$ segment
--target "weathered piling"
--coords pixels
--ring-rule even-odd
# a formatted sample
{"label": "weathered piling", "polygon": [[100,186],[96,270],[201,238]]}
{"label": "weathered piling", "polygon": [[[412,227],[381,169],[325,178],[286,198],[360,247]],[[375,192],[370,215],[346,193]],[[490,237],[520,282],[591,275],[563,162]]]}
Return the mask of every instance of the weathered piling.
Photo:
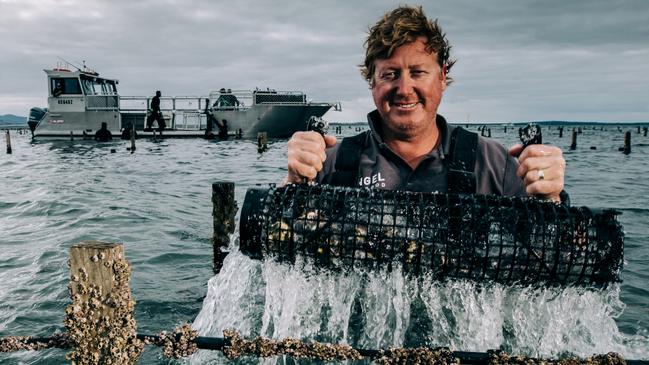
{"label": "weathered piling", "polygon": [[491,137],[491,128],[488,128],[488,135],[486,136]]}
{"label": "weathered piling", "polygon": [[570,150],[575,150],[577,146],[577,132],[573,127],[572,136],[572,142],[570,148]]}
{"label": "weathered piling", "polygon": [[74,132],[72,131],[70,131],[70,141],[73,141],[74,139]]}
{"label": "weathered piling", "polygon": [[65,356],[75,364],[135,364],[144,346],[143,342],[137,339],[136,324],[133,314],[135,303],[132,299],[129,286],[130,274],[130,267],[125,258],[122,244],[94,241],[85,241],[71,247],[70,258],[71,281],[69,287],[72,303],[66,309],[65,324],[73,350]]}
{"label": "weathered piling", "polygon": [[641,132],[641,126],[637,126],[637,133],[640,134]]}
{"label": "weathered piling", "polygon": [[258,152],[260,152],[260,153],[266,150],[267,148],[267,133],[265,132],[259,132],[257,136]]}
{"label": "weathered piling", "polygon": [[559,138],[562,138],[563,136],[563,131],[564,127],[562,126],[561,126],[557,129],[559,129]]}
{"label": "weathered piling", "polygon": [[507,133],[507,126],[504,126],[504,133]]}
{"label": "weathered piling", "polygon": [[135,140],[135,135],[136,131],[134,125],[131,129],[130,137],[131,145],[131,153],[134,153],[136,149]]}
{"label": "weathered piling", "polygon": [[628,130],[625,134],[625,140],[624,144],[623,153],[627,155],[631,153],[631,132],[629,131]]}
{"label": "weathered piling", "polygon": [[644,133],[643,134],[644,137],[647,137],[647,133],[649,128],[648,127],[644,127],[643,130]]}
{"label": "weathered piling", "polygon": [[235,186],[233,182],[214,182],[212,186],[213,220],[213,249],[214,255],[213,260],[215,273],[219,272],[222,266],[224,258],[228,254],[224,250],[229,245],[230,239],[230,234],[234,233],[235,227],[236,202],[234,198],[234,188]]}
{"label": "weathered piling", "polygon": [[12,154],[11,140],[10,135],[10,133],[7,129],[6,134],[6,153],[8,154]]}

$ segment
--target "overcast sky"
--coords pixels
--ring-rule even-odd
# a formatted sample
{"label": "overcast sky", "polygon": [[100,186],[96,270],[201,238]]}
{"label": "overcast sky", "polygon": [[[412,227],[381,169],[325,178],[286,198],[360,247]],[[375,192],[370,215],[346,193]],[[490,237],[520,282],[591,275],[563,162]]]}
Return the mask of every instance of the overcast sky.
{"label": "overcast sky", "polygon": [[[117,0],[107,1],[0,0],[0,114],[27,115],[31,106],[46,106],[46,77],[42,69],[54,67],[60,58],[80,63],[84,60],[104,77],[120,79],[120,95],[151,96],[157,88],[165,95],[204,95],[222,87],[235,89],[272,88],[279,90],[302,90],[314,101],[341,101],[344,112],[329,112],[325,117],[332,121],[362,121],[373,106],[367,85],[360,75],[357,65],[363,61],[363,44],[367,30],[384,13],[403,2],[342,0],[298,1]],[[453,46],[452,56],[458,60],[451,74],[456,81],[447,89],[439,112],[455,122],[554,120],[627,121],[649,121],[649,1],[586,1],[429,0],[420,3],[429,17],[438,19]]]}

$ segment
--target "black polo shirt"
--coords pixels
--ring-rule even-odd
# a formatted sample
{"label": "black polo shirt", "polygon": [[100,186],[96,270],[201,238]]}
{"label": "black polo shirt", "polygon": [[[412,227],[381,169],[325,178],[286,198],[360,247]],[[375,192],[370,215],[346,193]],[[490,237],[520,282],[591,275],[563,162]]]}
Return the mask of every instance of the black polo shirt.
{"label": "black polo shirt", "polygon": [[[362,151],[359,166],[359,177],[358,186],[390,190],[402,190],[424,192],[447,192],[447,180],[448,162],[445,157],[449,155],[451,134],[455,126],[449,125],[441,115],[437,115],[436,121],[440,134],[441,142],[431,151],[425,157],[414,170],[399,156],[388,147],[382,140],[377,127],[382,120],[377,110],[368,114],[368,120],[371,130],[368,142]],[[527,196],[523,182],[516,174],[518,163],[516,159],[508,155],[507,151],[504,146],[494,140],[479,136],[476,156],[475,169],[477,194],[494,194],[514,196]],[[322,171],[318,174],[317,181],[326,184],[331,182],[332,174],[335,170],[335,165],[339,143],[326,151],[327,157]]]}

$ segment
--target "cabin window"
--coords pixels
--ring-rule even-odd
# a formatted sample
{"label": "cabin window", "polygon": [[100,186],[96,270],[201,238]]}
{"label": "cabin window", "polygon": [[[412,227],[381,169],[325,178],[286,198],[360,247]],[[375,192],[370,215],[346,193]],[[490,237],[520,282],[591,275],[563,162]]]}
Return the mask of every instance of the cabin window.
{"label": "cabin window", "polygon": [[71,95],[77,94],[81,94],[81,89],[77,78],[51,78],[51,92],[54,97],[64,94]]}
{"label": "cabin window", "polygon": [[106,80],[94,77],[89,77],[85,75],[81,75],[81,80],[84,92],[87,95],[115,95],[117,92],[114,80]]}
{"label": "cabin window", "polygon": [[106,84],[108,89],[108,93],[111,94],[116,94],[117,92],[116,86],[114,81],[108,80],[107,79]]}

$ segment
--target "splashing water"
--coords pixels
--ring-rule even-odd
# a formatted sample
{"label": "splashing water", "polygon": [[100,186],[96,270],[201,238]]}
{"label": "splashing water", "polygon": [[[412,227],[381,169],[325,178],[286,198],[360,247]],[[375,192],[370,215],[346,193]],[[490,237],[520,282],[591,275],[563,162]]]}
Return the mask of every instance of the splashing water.
{"label": "splashing water", "polygon": [[[211,279],[203,307],[192,326],[203,336],[223,337],[223,329],[234,328],[245,337],[265,336],[276,339],[287,337],[337,343],[347,343],[355,347],[372,349],[408,346],[446,346],[458,351],[483,351],[495,349],[533,357],[556,357],[570,355],[586,357],[596,353],[615,351],[630,359],[649,358],[649,337],[640,335],[630,336],[621,333],[614,320],[625,308],[619,297],[619,286],[614,285],[605,289],[548,287],[538,288],[454,280],[440,282],[427,277],[409,277],[397,267],[392,270],[360,270],[337,272],[322,270],[299,260],[294,265],[281,264],[269,259],[263,262],[250,259],[236,250],[226,258],[221,273]],[[200,351],[189,362],[197,363],[228,361],[218,352]]]}

